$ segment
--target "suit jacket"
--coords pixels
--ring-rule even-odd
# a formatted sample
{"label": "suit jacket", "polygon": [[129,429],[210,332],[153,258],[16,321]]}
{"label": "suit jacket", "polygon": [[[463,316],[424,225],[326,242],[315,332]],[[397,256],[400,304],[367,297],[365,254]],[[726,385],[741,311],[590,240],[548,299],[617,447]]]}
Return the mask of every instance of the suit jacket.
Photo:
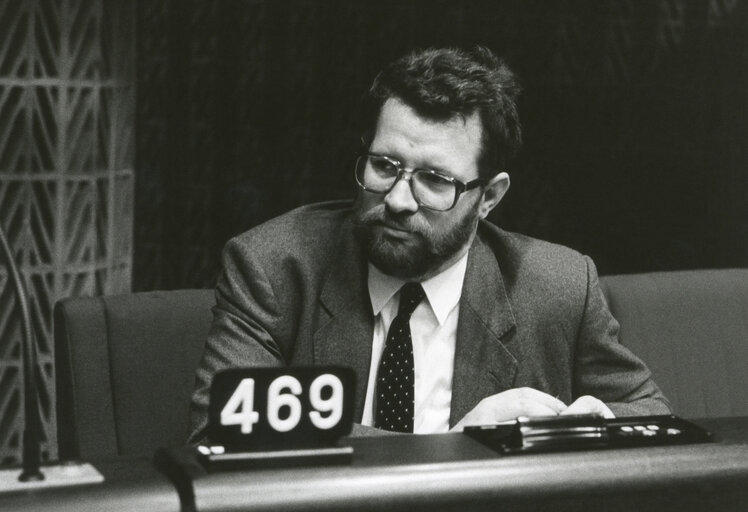
{"label": "suit jacket", "polygon": [[[454,425],[483,398],[511,388],[529,386],[570,403],[580,395],[592,395],[604,401],[616,415],[667,414],[670,408],[644,364],[617,341],[618,324],[607,308],[592,260],[570,249],[507,232],[483,220],[470,250],[460,305],[456,340],[450,426]],[[299,208],[229,240],[223,252],[223,271],[217,286],[214,319],[198,375],[192,405],[193,441],[200,439],[205,425],[209,387],[213,373],[226,367],[331,364],[353,367],[358,378],[354,418],[361,419],[370,363],[374,321],[367,286],[367,262],[352,233],[350,202],[327,202]]]}

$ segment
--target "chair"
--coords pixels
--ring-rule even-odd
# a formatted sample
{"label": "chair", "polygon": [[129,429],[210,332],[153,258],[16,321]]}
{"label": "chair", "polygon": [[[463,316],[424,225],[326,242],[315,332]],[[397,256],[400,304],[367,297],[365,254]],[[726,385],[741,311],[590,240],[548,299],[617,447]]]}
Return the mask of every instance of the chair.
{"label": "chair", "polygon": [[660,272],[601,277],[601,283],[611,311],[620,323],[620,341],[645,361],[663,392],[670,400],[676,414],[688,418],[748,415],[748,398],[744,395],[748,387],[748,269],[721,269]]}
{"label": "chair", "polygon": [[214,303],[213,290],[179,290],[173,291],[145,292],[105,297],[64,299],[56,304],[54,311],[58,441],[60,459],[93,459],[118,455],[151,456],[157,447],[183,445],[189,433],[189,404],[194,381],[194,374],[200,360],[212,317],[211,308]]}
{"label": "chair", "polygon": [[[55,308],[55,349],[57,384],[59,457],[90,459],[119,455],[152,455],[157,447],[184,445],[189,433],[189,404],[197,368],[212,318],[213,292],[209,290],[160,291],[116,296],[60,300]],[[620,340],[642,358],[652,370],[655,379],[674,406],[676,414],[688,418],[748,415],[748,401],[743,393],[748,387],[748,269],[728,269],[647,273],[601,277],[601,285],[614,316],[620,321]]]}

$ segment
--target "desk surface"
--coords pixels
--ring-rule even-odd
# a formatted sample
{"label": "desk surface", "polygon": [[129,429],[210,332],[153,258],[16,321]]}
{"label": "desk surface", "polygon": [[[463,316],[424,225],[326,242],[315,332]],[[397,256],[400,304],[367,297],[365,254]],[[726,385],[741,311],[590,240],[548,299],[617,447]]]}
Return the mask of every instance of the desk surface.
{"label": "desk surface", "polygon": [[20,491],[5,495],[0,495],[0,509],[4,512],[40,512],[44,511],[65,512],[97,511],[118,512],[130,511],[147,512],[180,512],[180,500],[170,481],[155,468],[150,460],[143,458],[122,458],[93,464],[105,478],[104,483],[61,488],[44,489],[29,491]]}
{"label": "desk surface", "polygon": [[723,442],[680,446],[589,451],[548,454],[501,456],[462,434],[414,436],[393,436],[351,439],[355,457],[351,466],[339,466],[226,472],[209,474],[199,470],[192,474],[190,494],[197,510],[325,510],[439,511],[444,510],[637,510],[748,510],[748,418],[703,421],[699,423],[717,433]]}
{"label": "desk surface", "polygon": [[[321,510],[445,511],[490,510],[574,510],[619,511],[748,510],[748,418],[695,421],[716,433],[722,442],[682,446],[589,451],[501,457],[477,442],[460,434],[416,436],[389,436],[351,439],[355,457],[351,465],[287,469],[240,471],[208,474],[198,466],[190,468],[192,478],[180,485],[182,510]],[[122,459],[94,465],[107,477],[105,484],[74,488],[25,492],[0,496],[0,509],[5,510],[135,510],[139,511],[180,510],[180,500],[174,486],[145,459]]]}

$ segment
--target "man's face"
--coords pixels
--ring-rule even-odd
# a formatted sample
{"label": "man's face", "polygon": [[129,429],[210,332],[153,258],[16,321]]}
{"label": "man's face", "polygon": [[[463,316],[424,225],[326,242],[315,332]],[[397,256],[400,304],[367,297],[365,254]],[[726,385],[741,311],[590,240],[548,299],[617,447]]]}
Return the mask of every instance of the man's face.
{"label": "man's face", "polygon": [[[386,195],[360,190],[354,209],[354,220],[357,236],[367,253],[368,259],[384,273],[408,279],[424,279],[437,274],[459,259],[468,250],[474,236],[478,220],[486,215],[493,205],[486,210],[481,189],[477,188],[463,193],[454,207],[447,211],[434,211],[421,207],[416,203],[407,180],[401,178]],[[384,103],[379,116],[376,132],[368,151],[397,159],[409,170],[416,168],[429,168],[455,178],[465,183],[478,178],[478,158],[481,145],[482,126],[477,114],[440,122],[421,117],[410,107],[396,98],[390,98]]]}

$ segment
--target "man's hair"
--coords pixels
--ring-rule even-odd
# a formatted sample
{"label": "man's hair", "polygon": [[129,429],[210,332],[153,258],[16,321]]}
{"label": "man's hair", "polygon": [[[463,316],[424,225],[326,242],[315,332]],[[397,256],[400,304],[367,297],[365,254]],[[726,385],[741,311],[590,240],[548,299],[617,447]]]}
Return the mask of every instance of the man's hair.
{"label": "man's hair", "polygon": [[490,178],[506,168],[507,164],[516,154],[521,144],[521,130],[516,103],[520,88],[514,73],[490,50],[484,47],[477,47],[469,51],[451,48],[431,48],[412,52],[387,65],[378,75],[364,97],[365,119],[364,143],[369,144],[372,140],[382,106],[390,98],[397,98],[415,110],[420,116],[437,121],[447,120],[459,116],[466,117],[477,112],[483,128],[482,147],[478,160],[479,174],[482,178]]}

